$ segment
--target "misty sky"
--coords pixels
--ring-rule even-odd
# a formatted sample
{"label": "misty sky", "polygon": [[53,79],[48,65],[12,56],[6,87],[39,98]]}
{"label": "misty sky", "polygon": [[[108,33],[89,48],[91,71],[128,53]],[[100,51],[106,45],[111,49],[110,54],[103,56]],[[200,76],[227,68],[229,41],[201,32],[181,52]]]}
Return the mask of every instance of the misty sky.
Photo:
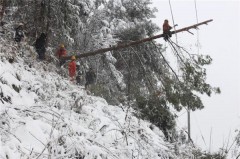
{"label": "misty sky", "polygon": [[[192,135],[192,140],[203,148],[210,151],[217,150],[225,144],[226,147],[228,138],[230,138],[230,145],[234,136],[234,130],[240,127],[240,82],[239,84],[240,76],[240,13],[240,1],[220,1],[214,0],[210,1],[204,0],[196,0],[197,5],[198,21],[200,22],[211,19],[214,21],[208,24],[210,25],[203,25],[199,27],[200,53],[210,55],[213,59],[213,64],[207,67],[207,82],[214,86],[220,87],[222,92],[219,96],[213,94],[211,98],[204,96],[202,97],[205,107],[203,110],[194,112],[191,117]],[[178,26],[177,29],[195,24],[197,20],[196,18],[195,5],[194,0],[171,0],[171,3],[175,22]],[[158,9],[157,17],[152,20],[161,27],[164,19],[168,19],[172,25],[172,17],[168,0],[153,0],[153,6]],[[194,34],[193,36],[187,32],[177,34],[179,44],[188,50],[193,53],[197,53],[197,30],[191,30]],[[178,118],[179,126],[183,127],[187,127],[186,113]],[[212,128],[212,140],[210,145],[210,134]],[[159,42],[167,46],[162,38]],[[168,49],[167,54],[171,54],[172,53],[170,49]],[[201,133],[205,140],[205,144],[202,140]],[[171,40],[176,40],[174,35]]]}

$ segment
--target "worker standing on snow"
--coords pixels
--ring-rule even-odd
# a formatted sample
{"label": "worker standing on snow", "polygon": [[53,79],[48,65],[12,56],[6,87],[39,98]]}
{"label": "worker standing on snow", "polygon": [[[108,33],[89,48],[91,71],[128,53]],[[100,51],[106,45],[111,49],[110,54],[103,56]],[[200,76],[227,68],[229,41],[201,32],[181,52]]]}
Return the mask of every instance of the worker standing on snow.
{"label": "worker standing on snow", "polygon": [[94,84],[96,77],[96,75],[91,66],[88,72],[87,71],[85,78],[86,78],[86,82],[85,87],[87,89],[89,89],[89,86],[93,84]]}
{"label": "worker standing on snow", "polygon": [[38,38],[37,39],[35,43],[35,47],[36,51],[38,54],[38,56],[40,60],[44,60],[45,59],[46,45],[46,37],[47,37],[45,33],[41,33],[40,37]]}
{"label": "worker standing on snow", "polygon": [[69,71],[70,81],[74,81],[76,74],[76,64],[75,60],[76,60],[75,56],[72,56],[71,59],[71,61],[68,66]]}
{"label": "worker standing on snow", "polygon": [[83,75],[82,71],[80,67],[80,63],[81,62],[77,61],[76,66],[77,73],[76,78],[76,84],[79,85],[81,84],[82,80],[82,75]]}
{"label": "worker standing on snow", "polygon": [[167,18],[165,21],[164,19],[163,28],[163,32],[164,40],[167,41],[172,35],[171,31],[169,31],[173,28],[169,25]]}
{"label": "worker standing on snow", "polygon": [[61,58],[64,57],[67,55],[67,52],[64,46],[64,44],[61,44],[59,49],[58,50],[56,54],[59,59],[60,65],[61,67],[65,62],[65,60]]}
{"label": "worker standing on snow", "polygon": [[14,40],[19,43],[20,42],[21,42],[24,37],[23,27],[23,23],[19,23],[18,27],[15,29],[15,36]]}

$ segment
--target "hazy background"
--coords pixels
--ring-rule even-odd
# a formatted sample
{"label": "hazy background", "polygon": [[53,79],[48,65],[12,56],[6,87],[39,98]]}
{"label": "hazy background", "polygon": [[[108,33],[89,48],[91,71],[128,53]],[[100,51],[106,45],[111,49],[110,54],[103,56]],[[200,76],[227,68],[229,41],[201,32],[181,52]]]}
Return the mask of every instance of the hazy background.
{"label": "hazy background", "polygon": [[[200,22],[211,19],[214,21],[208,24],[210,25],[203,25],[199,27],[200,54],[209,54],[213,59],[213,64],[207,67],[207,81],[214,86],[220,87],[222,92],[219,96],[214,94],[210,98],[205,96],[202,97],[205,107],[203,110],[197,111],[191,114],[191,134],[193,141],[204,149],[211,151],[216,151],[224,145],[229,147],[233,141],[235,129],[240,129],[240,86],[239,82],[240,72],[240,21],[240,1],[220,1],[214,0],[210,1],[202,0],[196,0],[198,17],[198,21]],[[197,23],[194,0],[171,0],[172,9],[175,23],[178,25],[177,29],[192,25]],[[154,0],[152,5],[158,9],[158,13],[156,13],[156,18],[152,20],[161,27],[164,19],[169,19],[170,24],[172,24],[172,17],[168,0]],[[192,53],[197,53],[197,30],[190,30],[195,34],[191,36],[188,32],[184,32],[177,34],[179,44]],[[182,127],[187,127],[187,114],[183,111],[181,116],[178,118],[179,126]],[[160,39],[159,42],[167,46],[163,39]],[[166,54],[172,54],[171,49],[168,49]],[[212,139],[210,143],[210,135],[212,131]],[[172,40],[176,40],[175,35],[173,35]]]}

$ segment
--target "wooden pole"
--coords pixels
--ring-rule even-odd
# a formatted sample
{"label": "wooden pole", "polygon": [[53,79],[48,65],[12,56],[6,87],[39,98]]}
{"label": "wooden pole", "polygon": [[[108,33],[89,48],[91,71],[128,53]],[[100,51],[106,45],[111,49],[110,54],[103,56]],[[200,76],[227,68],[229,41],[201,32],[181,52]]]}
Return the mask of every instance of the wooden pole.
{"label": "wooden pole", "polygon": [[188,117],[188,141],[190,144],[191,140],[191,132],[190,125],[191,127],[190,116],[190,110],[189,107],[187,111]]}
{"label": "wooden pole", "polygon": [[[126,47],[137,45],[146,42],[151,41],[155,39],[161,38],[165,35],[162,34],[161,34],[151,37],[128,43],[123,44],[119,44],[109,48],[104,48],[93,51],[80,54],[74,56],[77,58],[82,58],[90,56],[92,56],[103,53],[110,51],[119,50],[119,49],[128,48]],[[185,31],[189,31],[191,29],[198,29],[198,26],[209,23],[209,22],[214,21],[212,19],[190,26],[174,31],[172,31],[172,34],[174,34]],[[70,60],[71,56],[67,56],[62,58],[65,60]]]}

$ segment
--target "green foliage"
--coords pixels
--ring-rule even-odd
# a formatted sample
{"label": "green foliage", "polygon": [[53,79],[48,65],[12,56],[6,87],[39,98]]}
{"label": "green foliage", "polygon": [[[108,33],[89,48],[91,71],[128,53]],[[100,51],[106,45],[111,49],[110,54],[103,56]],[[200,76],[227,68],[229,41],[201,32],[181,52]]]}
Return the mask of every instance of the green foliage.
{"label": "green foliage", "polygon": [[221,151],[212,153],[199,150],[198,150],[194,152],[193,153],[195,158],[200,159],[226,159],[227,155],[226,157],[226,154]]}
{"label": "green foliage", "polygon": [[139,40],[145,38],[147,36],[153,36],[154,33],[160,29],[154,24],[150,21],[146,22],[143,23],[139,24],[138,24],[132,27],[128,27],[121,30],[118,30],[116,33],[116,35],[120,41],[122,41],[126,42]]}
{"label": "green foliage", "polygon": [[212,92],[219,93],[220,93],[220,89],[211,87],[211,85],[206,83],[206,70],[203,66],[211,64],[212,59],[211,58],[211,57],[207,55],[208,56],[199,55],[197,58],[197,60],[194,59],[184,62],[184,64],[182,68],[183,74],[183,79],[186,84],[186,87],[189,89],[193,90],[202,94],[206,94],[209,96],[211,96]]}
{"label": "green foliage", "polygon": [[196,62],[197,64],[202,66],[206,65],[210,65],[212,61],[212,59],[209,55],[203,56],[204,55],[199,55],[197,61]]}
{"label": "green foliage", "polygon": [[152,3],[151,2],[150,0],[131,0],[127,1],[123,1],[123,6],[126,8],[126,12],[127,14],[131,21],[132,20],[136,18],[140,20],[142,20],[146,18],[149,19],[149,18],[153,18],[154,16],[154,11],[148,6]]}
{"label": "green foliage", "polygon": [[217,93],[221,93],[220,88],[215,88],[210,85],[211,84],[206,83],[206,78],[207,74],[205,68],[202,68],[206,65],[210,65],[212,61],[211,57],[209,56],[197,55],[197,60],[193,57],[184,61],[181,67],[182,74],[181,91],[182,89],[181,102],[182,106],[186,106],[192,110],[201,109],[204,107],[200,98],[197,94],[197,93],[209,95],[210,97],[213,92]]}
{"label": "green foliage", "polygon": [[117,34],[116,35],[119,39],[120,40],[126,42],[135,41],[141,39],[146,35],[144,34],[145,28],[141,26],[141,27],[139,26],[137,26],[133,28],[128,28],[123,30],[119,30]]}
{"label": "green foliage", "polygon": [[99,83],[97,84],[90,85],[90,87],[91,88],[87,89],[95,95],[97,96],[104,97],[106,101],[107,100],[109,104],[119,104],[119,102],[123,102],[127,99],[124,99],[124,97],[121,93],[117,92],[113,92],[111,88],[104,86],[106,85],[100,84]]}
{"label": "green foliage", "polygon": [[137,108],[136,108],[139,113],[137,116],[143,119],[148,120],[152,123],[159,127],[163,132],[166,138],[170,139],[171,137],[169,133],[169,132],[173,132],[175,130],[175,126],[176,124],[174,115],[172,114],[166,104],[166,101],[162,99],[159,99],[159,97],[155,95],[148,96],[148,97],[139,95],[136,100]]}

